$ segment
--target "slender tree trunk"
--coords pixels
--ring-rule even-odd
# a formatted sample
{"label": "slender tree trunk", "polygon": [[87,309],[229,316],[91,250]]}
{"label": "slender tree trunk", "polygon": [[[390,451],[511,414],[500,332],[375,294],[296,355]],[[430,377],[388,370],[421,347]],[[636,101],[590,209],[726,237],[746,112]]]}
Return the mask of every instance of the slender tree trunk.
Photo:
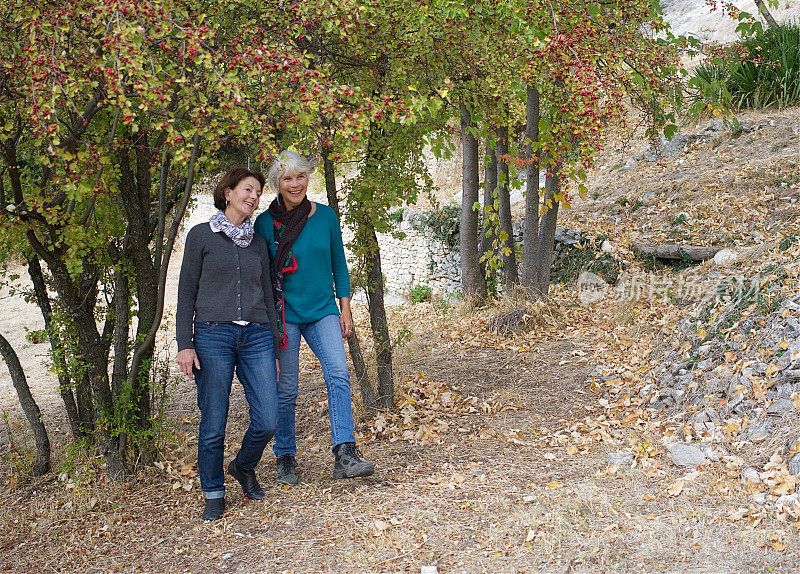
{"label": "slender tree trunk", "polygon": [[347,339],[348,345],[362,400],[365,410],[369,411],[373,411],[377,409],[377,400],[376,395],[369,377],[367,366],[362,351],[359,338],[354,327]]}
{"label": "slender tree trunk", "polygon": [[333,209],[340,221],[341,217],[335,179],[335,166],[330,157],[330,148],[324,145],[320,147],[323,164],[323,171],[327,198],[329,206]]}
{"label": "slender tree trunk", "polygon": [[7,366],[21,405],[34,435],[36,447],[36,452],[32,470],[33,476],[40,476],[46,474],[50,469],[50,442],[41,415],[40,409],[33,398],[22,367],[16,353],[4,336],[0,333],[0,352]]}
{"label": "slender tree trunk", "polygon": [[107,464],[109,476],[115,479],[121,479],[126,474],[125,457],[119,448],[119,439],[109,429],[115,415],[113,398],[108,375],[108,347],[98,331],[95,315],[95,309],[98,290],[97,285],[98,270],[88,261],[83,262],[84,269],[77,282],[73,282],[64,264],[59,260],[52,260],[56,267],[50,266],[56,288],[61,300],[72,319],[77,338],[77,347],[75,354],[83,380],[90,388],[96,423],[95,436]]}
{"label": "slender tree trunk", "polygon": [[394,407],[394,387],[392,357],[392,348],[384,302],[384,286],[380,254],[375,229],[367,214],[363,219],[365,228],[363,231],[368,243],[366,258],[366,287],[371,326],[374,337],[378,383],[378,403],[383,408],[389,409]]}
{"label": "slender tree trunk", "polygon": [[78,358],[82,366],[86,369],[98,415],[97,433],[99,437],[99,444],[107,464],[110,478],[121,479],[126,475],[125,454],[121,451],[119,437],[108,431],[115,413],[113,396],[111,390],[108,377],[108,361],[107,348],[97,330],[94,316],[82,313],[76,317],[75,325],[79,346]]}
{"label": "slender tree trunk", "polygon": [[461,133],[463,149],[462,178],[462,198],[459,233],[460,243],[460,257],[462,290],[465,298],[474,300],[479,303],[484,301],[487,295],[485,278],[481,270],[477,243],[478,231],[478,218],[474,205],[478,203],[479,189],[478,141],[472,130],[473,126],[470,111],[463,102],[460,107],[461,117]]}
{"label": "slender tree trunk", "polygon": [[[491,236],[493,224],[490,214],[495,213],[495,200],[497,193],[497,179],[498,171],[496,151],[492,146],[491,142],[487,141],[485,160],[485,176],[483,202],[483,220],[481,240],[479,249],[481,254],[482,263],[481,263],[483,274],[487,281],[494,285],[496,273],[495,268],[491,265],[487,264],[487,256],[489,252],[493,250]],[[491,292],[495,293],[494,287]]]}
{"label": "slender tree trunk", "polygon": [[[132,389],[136,403],[135,422],[137,430],[144,435],[151,428],[150,377],[149,369],[154,352],[155,338],[163,317],[168,267],[177,233],[191,197],[191,191],[194,183],[196,162],[199,155],[201,144],[200,134],[196,132],[192,141],[192,151],[187,168],[186,177],[180,180],[178,189],[183,188],[169,230],[164,234],[167,208],[164,197],[169,169],[169,157],[162,165],[162,173],[159,188],[158,212],[153,223],[150,218],[150,196],[151,184],[145,154],[137,154],[137,197],[140,208],[139,216],[132,212],[128,223],[136,226],[136,236],[133,242],[133,259],[137,272],[137,294],[140,315],[135,348],[128,369],[128,386]],[[155,457],[151,442],[143,442],[138,454],[145,463],[150,463]],[[151,259],[149,247],[155,233],[158,244],[155,260]],[[147,300],[142,319],[143,299]]]}
{"label": "slender tree trunk", "polygon": [[[347,339],[349,350],[364,407],[368,411],[377,409],[377,399],[370,379],[358,336],[354,327]],[[328,205],[335,211],[337,218],[341,219],[335,180],[335,167],[330,157],[329,147],[321,146],[321,153],[323,161],[323,168]]]}
{"label": "slender tree trunk", "polygon": [[763,0],[754,0],[754,1],[758,8],[759,12],[765,20],[770,28],[775,29],[779,27],[779,25],[770,12],[767,7]]}
{"label": "slender tree trunk", "polygon": [[[59,259],[51,258],[48,262],[54,282],[56,292],[70,320],[69,329],[76,329],[79,318],[87,318],[94,323],[94,315],[97,293],[97,281],[93,277],[93,272],[87,269],[92,265],[85,265],[85,269],[77,285],[73,282],[66,267]],[[95,439],[98,425],[98,418],[89,365],[80,359],[84,347],[79,339],[76,348],[71,350],[75,356],[76,364],[72,370],[71,378],[74,382],[78,418],[82,423],[81,433]],[[43,254],[37,250],[38,255]]]}
{"label": "slender tree trunk", "polygon": [[72,384],[67,367],[63,344],[52,323],[52,308],[47,290],[43,272],[38,257],[34,254],[28,258],[28,272],[32,282],[37,303],[42,314],[51,350],[54,366],[59,382],[59,392],[66,411],[68,421],[73,438],[76,442],[86,437],[86,431],[92,429],[93,423],[91,417],[84,420],[80,418],[76,401],[72,389]]}
{"label": "slender tree trunk", "polygon": [[508,129],[506,125],[497,129],[498,180],[499,178],[498,196],[500,231],[506,238],[500,242],[502,255],[505,285],[505,292],[507,296],[512,295],[514,286],[518,283],[518,276],[515,245],[511,215],[509,177],[509,167],[503,157],[508,155]]}
{"label": "slender tree trunk", "polygon": [[123,269],[117,268],[114,272],[114,326],[113,339],[114,357],[112,369],[112,393],[114,397],[118,397],[122,391],[122,384],[127,380],[128,352],[130,309],[130,290],[128,278]]}
{"label": "slender tree trunk", "polygon": [[[114,308],[113,319],[113,341],[114,355],[111,380],[112,392],[117,409],[124,409],[123,417],[127,420],[136,405],[126,402],[131,399],[136,400],[136,394],[129,398],[125,397],[123,387],[128,377],[130,318],[131,301],[129,280],[124,270],[118,266],[114,271],[114,296],[112,302]],[[124,432],[120,432],[120,450],[125,453],[128,443],[128,435]],[[133,444],[139,444],[138,440]]]}
{"label": "slender tree trunk", "polygon": [[555,196],[560,188],[559,175],[556,167],[550,168],[553,173],[546,178],[545,186],[544,211],[539,229],[538,246],[538,291],[542,297],[547,297],[549,289],[554,245],[555,232],[559,203]]}
{"label": "slender tree trunk", "polygon": [[529,297],[539,297],[542,293],[537,293],[538,279],[537,261],[540,207],[539,192],[539,160],[538,151],[534,151],[533,144],[539,142],[539,91],[533,86],[528,86],[527,91],[527,100],[526,104],[527,118],[525,135],[526,145],[526,175],[525,214],[523,240],[522,284]]}

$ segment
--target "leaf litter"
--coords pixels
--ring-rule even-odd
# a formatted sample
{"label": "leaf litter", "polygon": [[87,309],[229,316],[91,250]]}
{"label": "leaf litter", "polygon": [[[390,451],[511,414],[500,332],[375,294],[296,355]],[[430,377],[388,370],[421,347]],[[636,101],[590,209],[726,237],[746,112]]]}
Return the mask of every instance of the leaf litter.
{"label": "leaf litter", "polygon": [[[437,564],[440,572],[564,570],[668,571],[690,569],[792,569],[800,563],[795,544],[800,507],[788,461],[800,448],[760,443],[773,449],[742,479],[750,446],[743,435],[753,422],[744,416],[725,416],[718,426],[722,439],[673,410],[649,409],[651,396],[641,391],[656,381],[660,358],[667,352],[690,354],[726,315],[725,307],[710,307],[688,336],[676,330],[688,310],[667,297],[620,301],[607,298],[587,308],[578,305],[574,286],[554,286],[548,301],[527,306],[524,331],[507,337],[485,331],[487,320],[503,308],[442,311],[430,304],[389,308],[390,327],[398,355],[397,411],[369,416],[360,410],[356,437],[366,456],[380,469],[372,479],[342,483],[332,481],[325,394],[318,365],[304,347],[301,360],[302,386],[298,414],[298,447],[304,482],[294,488],[275,486],[268,452],[258,474],[268,493],[261,503],[246,502],[230,483],[228,511],[218,524],[199,524],[201,501],[195,468],[196,420],[175,415],[175,431],[163,459],[122,485],[106,481],[102,460],[80,454],[62,458],[63,472],[40,481],[21,482],[1,495],[10,511],[0,518],[0,568],[70,571],[419,571],[422,565]],[[752,156],[742,162],[736,142],[722,140],[714,147],[694,145],[678,160],[706,167],[700,179],[674,173],[683,167],[675,159],[614,176],[615,190],[599,195],[600,205],[580,205],[565,213],[564,223],[596,235],[607,234],[620,249],[613,254],[633,274],[640,264],[627,246],[634,240],[665,242],[684,237],[697,244],[713,244],[725,233],[738,248],[761,242],[768,246],[737,269],[764,276],[778,301],[792,289],[766,268],[778,262],[790,280],[800,275],[796,245],[781,251],[776,244],[797,230],[796,208],[787,216],[782,181],[792,181],[797,169]],[[740,391],[763,403],[782,370],[775,355],[787,347],[771,354],[755,340],[745,339],[737,351],[725,351],[717,368],[739,374],[755,359],[767,367]],[[668,460],[666,444],[673,440],[701,446],[721,442],[728,451],[696,469],[679,469]],[[226,452],[231,456],[247,420],[239,387],[234,392]],[[191,386],[183,382],[173,412],[193,413]],[[371,348],[364,308],[355,312],[364,349]],[[618,194],[644,203],[620,219]],[[733,340],[746,314],[725,321],[724,335]],[[632,454],[630,463],[606,464],[611,450]],[[775,498],[771,506],[752,502],[755,494]],[[595,180],[602,189],[611,170],[600,170]],[[675,280],[676,273],[665,269],[658,278],[665,283]],[[755,200],[742,189],[768,189]],[[800,308],[785,307],[786,317],[798,317]],[[732,175],[734,185],[721,185],[718,178]],[[654,190],[658,201],[643,196]]]}

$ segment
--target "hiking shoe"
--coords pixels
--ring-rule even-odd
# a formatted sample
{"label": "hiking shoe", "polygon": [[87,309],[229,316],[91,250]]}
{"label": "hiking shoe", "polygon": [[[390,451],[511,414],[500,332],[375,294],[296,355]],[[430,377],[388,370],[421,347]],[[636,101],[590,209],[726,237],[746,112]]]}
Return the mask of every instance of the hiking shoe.
{"label": "hiking shoe", "polygon": [[202,520],[205,522],[215,521],[221,519],[225,509],[225,500],[224,497],[207,499],[205,500],[205,507],[202,516]]}
{"label": "hiking shoe", "polygon": [[296,461],[294,456],[290,454],[286,454],[276,459],[276,481],[278,484],[291,485],[296,485],[299,481],[299,474],[296,469]]}
{"label": "hiking shoe", "polygon": [[369,476],[374,474],[374,464],[362,460],[361,455],[354,442],[338,444],[334,449],[335,459],[335,464],[333,474],[334,479],[361,477]]}
{"label": "hiking shoe", "polygon": [[254,469],[249,470],[240,468],[233,459],[228,466],[228,473],[238,481],[242,487],[244,495],[251,500],[260,500],[264,498],[264,492],[257,481]]}

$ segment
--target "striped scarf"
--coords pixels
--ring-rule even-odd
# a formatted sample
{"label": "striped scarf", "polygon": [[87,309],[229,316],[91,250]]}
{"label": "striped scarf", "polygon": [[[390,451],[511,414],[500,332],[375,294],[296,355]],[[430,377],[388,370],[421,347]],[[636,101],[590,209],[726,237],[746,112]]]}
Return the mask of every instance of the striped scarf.
{"label": "striped scarf", "polygon": [[249,217],[245,219],[243,223],[237,227],[226,217],[223,211],[219,210],[210,218],[209,224],[212,232],[222,232],[227,236],[240,248],[247,248],[250,244],[254,235],[254,227]]}

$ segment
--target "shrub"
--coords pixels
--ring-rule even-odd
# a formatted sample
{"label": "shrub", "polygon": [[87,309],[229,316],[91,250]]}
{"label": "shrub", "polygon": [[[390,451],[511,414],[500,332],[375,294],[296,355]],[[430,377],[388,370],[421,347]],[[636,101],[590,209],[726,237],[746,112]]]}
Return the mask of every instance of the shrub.
{"label": "shrub", "polygon": [[421,222],[421,227],[431,233],[435,239],[451,249],[457,249],[459,245],[460,205],[446,205],[446,206],[426,212],[423,216]]}
{"label": "shrub", "polygon": [[432,289],[428,285],[422,284],[414,286],[411,290],[409,296],[412,303],[420,303],[426,301],[430,301],[432,296]]}
{"label": "shrub", "polygon": [[800,102],[800,25],[794,22],[784,24],[775,29],[767,29],[744,41],[716,51],[708,63],[698,66],[688,85],[696,91],[696,98],[701,104],[700,108],[706,105],[730,107],[736,110],[747,108],[761,109],[772,106],[786,107]]}

